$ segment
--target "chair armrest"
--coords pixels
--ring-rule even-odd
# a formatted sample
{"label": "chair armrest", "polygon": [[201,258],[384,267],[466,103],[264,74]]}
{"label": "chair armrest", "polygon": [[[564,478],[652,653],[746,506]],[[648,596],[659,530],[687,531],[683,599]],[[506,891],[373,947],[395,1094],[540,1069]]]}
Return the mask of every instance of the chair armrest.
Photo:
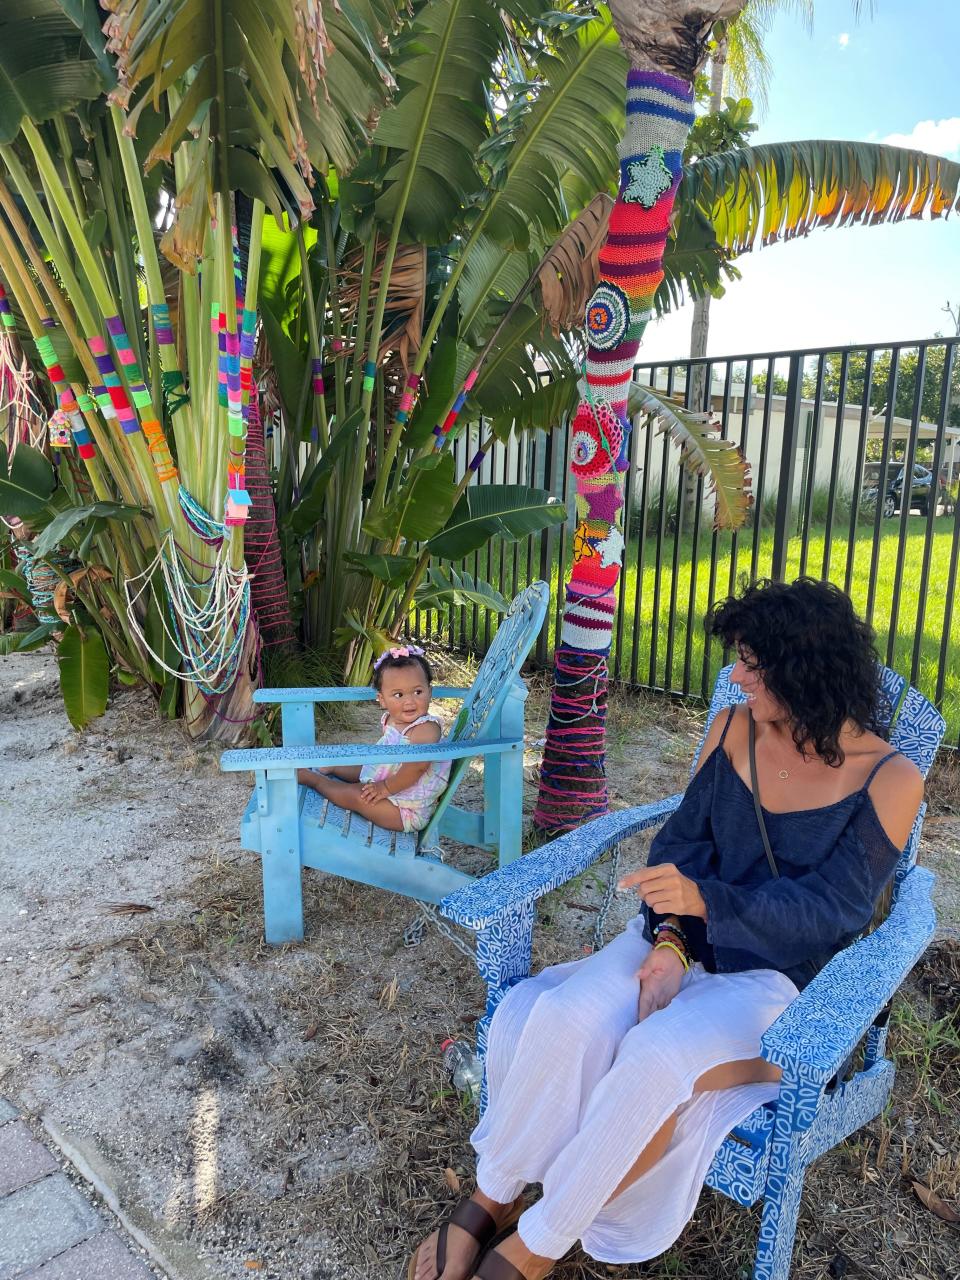
{"label": "chair armrest", "polygon": [[679,806],[682,796],[678,794],[665,800],[606,814],[553,840],[500,869],[475,881],[443,899],[439,905],[442,914],[464,927],[475,930],[486,928],[505,911],[533,902],[581,873],[614,844],[663,821]]}
{"label": "chair armrest", "polygon": [[390,764],[443,761],[514,751],[523,751],[523,742],[517,739],[496,739],[491,740],[384,746],[367,743],[285,747],[226,751],[221,755],[220,766],[223,771],[268,771],[274,773],[301,768]]}
{"label": "chair armrest", "polygon": [[311,702],[356,702],[376,699],[376,691],[371,687],[312,687],[290,688],[261,688],[254,691],[252,700],[257,703],[273,703],[280,704],[294,702],[298,703]]}
{"label": "chair armrest", "polygon": [[[280,704],[294,702],[352,702],[369,701],[376,698],[376,691],[371,687],[328,687],[278,688],[261,688],[254,691],[252,700],[257,703]],[[437,686],[432,691],[432,698],[437,700],[463,698],[469,693],[471,689],[446,686]]]}
{"label": "chair armrest", "polygon": [[784,1070],[818,1085],[826,1084],[837,1074],[853,1049],[895,992],[925,949],[935,931],[936,919],[932,904],[933,872],[914,866],[902,882],[894,909],[879,929],[836,955],[786,1009],[761,1038],[762,1056]]}

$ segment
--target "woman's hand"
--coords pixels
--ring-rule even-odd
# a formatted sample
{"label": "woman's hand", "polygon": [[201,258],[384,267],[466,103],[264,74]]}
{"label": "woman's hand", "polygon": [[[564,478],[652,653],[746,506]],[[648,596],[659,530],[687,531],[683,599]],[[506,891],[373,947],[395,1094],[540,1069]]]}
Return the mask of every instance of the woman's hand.
{"label": "woman's hand", "polygon": [[653,947],[636,975],[641,985],[638,1006],[637,1022],[641,1022],[653,1012],[666,1007],[679,991],[685,971],[682,961],[674,951],[667,947]]}
{"label": "woman's hand", "polygon": [[696,882],[682,875],[674,864],[666,863],[643,869],[625,876],[618,882],[618,889],[636,888],[645,904],[660,915],[692,916],[706,920],[707,908]]}
{"label": "woman's hand", "polygon": [[363,799],[370,803],[388,799],[392,793],[388,789],[385,781],[369,781],[361,785],[361,794]]}

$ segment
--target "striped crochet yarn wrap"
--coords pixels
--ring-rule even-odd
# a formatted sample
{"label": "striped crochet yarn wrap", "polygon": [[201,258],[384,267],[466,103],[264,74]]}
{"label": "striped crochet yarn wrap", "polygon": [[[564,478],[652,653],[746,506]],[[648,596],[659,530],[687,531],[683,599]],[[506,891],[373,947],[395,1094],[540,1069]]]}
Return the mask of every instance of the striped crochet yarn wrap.
{"label": "striped crochet yarn wrap", "polygon": [[682,152],[694,117],[692,84],[664,73],[632,70],[628,75],[626,127],[620,146],[620,183],[605,242],[599,256],[599,282],[587,304],[584,319],[587,353],[580,401],[572,424],[570,470],[574,482],[577,518],[573,564],[567,586],[535,822],[544,831],[566,830],[608,810],[604,754],[607,671],[625,543],[620,518],[623,501],[623,474],[629,465],[630,422],[627,417],[628,390],[641,337],[653,310],[654,297],[663,277],[663,254],[682,167]]}

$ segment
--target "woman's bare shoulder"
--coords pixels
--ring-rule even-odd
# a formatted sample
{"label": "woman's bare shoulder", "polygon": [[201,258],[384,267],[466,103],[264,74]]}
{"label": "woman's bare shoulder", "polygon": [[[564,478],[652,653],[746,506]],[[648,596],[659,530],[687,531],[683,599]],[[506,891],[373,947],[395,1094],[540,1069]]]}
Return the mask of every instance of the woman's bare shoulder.
{"label": "woman's bare shoulder", "polygon": [[[922,775],[916,765],[906,757],[898,753],[887,760],[871,779],[868,788],[868,794],[878,819],[889,839],[899,850],[905,846],[925,792]],[[884,754],[890,753],[890,746],[879,738]]]}
{"label": "woman's bare shoulder", "polygon": [[729,723],[725,739],[725,746],[730,743],[731,736],[736,734],[741,724],[745,726],[747,719],[747,707],[738,705],[732,708],[722,707],[715,716],[705,736],[696,771],[700,770],[719,744]]}

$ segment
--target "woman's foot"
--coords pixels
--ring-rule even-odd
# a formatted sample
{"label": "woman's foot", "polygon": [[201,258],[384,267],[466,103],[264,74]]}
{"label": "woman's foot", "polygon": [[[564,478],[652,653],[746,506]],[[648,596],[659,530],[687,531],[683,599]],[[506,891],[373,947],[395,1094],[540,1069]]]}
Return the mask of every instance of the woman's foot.
{"label": "woman's foot", "polygon": [[[484,1249],[469,1232],[451,1221],[447,1225],[445,1266],[441,1273],[437,1269],[437,1249],[439,1230],[430,1234],[418,1248],[411,1274],[412,1280],[469,1280]],[[477,1189],[469,1199],[490,1215],[499,1231],[519,1208],[519,1201],[504,1205],[492,1200]]]}
{"label": "woman's foot", "polygon": [[499,1280],[500,1275],[511,1274],[504,1267],[497,1265],[497,1260],[502,1258],[504,1262],[513,1266],[524,1280],[542,1280],[549,1275],[556,1265],[556,1260],[533,1254],[523,1243],[518,1232],[514,1231],[486,1255],[480,1268],[481,1272],[489,1270],[490,1280]]}

